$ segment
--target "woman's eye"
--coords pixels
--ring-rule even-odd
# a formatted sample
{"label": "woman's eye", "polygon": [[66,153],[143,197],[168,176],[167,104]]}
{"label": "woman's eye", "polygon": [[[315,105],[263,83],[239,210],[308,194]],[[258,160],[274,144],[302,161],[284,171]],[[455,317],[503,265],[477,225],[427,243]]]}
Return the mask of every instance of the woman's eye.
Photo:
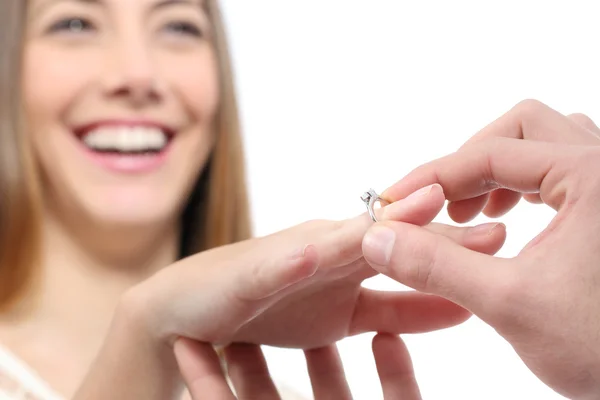
{"label": "woman's eye", "polygon": [[203,32],[196,24],[180,21],[178,22],[172,22],[166,25],[166,29],[171,32],[179,34],[187,35],[195,37],[203,37]]}
{"label": "woman's eye", "polygon": [[73,33],[79,33],[91,30],[93,28],[92,24],[88,21],[84,19],[80,18],[66,18],[57,22],[50,27],[49,30],[50,33],[66,32]]}

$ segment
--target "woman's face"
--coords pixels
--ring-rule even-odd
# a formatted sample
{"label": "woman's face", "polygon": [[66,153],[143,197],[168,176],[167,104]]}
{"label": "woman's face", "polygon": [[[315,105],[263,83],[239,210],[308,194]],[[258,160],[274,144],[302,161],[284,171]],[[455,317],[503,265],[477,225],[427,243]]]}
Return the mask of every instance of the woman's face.
{"label": "woman's face", "polygon": [[178,215],[212,148],[213,142],[212,124],[218,101],[218,69],[214,50],[208,38],[211,29],[200,0],[29,0],[24,60],[23,84],[27,131],[44,178],[47,202],[61,212],[75,212],[92,221],[114,224],[144,225],[173,219]]}

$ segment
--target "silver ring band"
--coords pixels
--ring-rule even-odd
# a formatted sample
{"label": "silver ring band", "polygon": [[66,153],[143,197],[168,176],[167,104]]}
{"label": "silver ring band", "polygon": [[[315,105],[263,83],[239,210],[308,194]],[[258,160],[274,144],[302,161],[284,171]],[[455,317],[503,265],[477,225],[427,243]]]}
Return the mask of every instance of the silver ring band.
{"label": "silver ring band", "polygon": [[388,203],[383,199],[376,193],[374,189],[370,189],[369,191],[365,192],[361,195],[361,199],[365,204],[367,208],[369,214],[371,218],[374,222],[379,222],[375,214],[374,206],[377,201],[381,203]]}

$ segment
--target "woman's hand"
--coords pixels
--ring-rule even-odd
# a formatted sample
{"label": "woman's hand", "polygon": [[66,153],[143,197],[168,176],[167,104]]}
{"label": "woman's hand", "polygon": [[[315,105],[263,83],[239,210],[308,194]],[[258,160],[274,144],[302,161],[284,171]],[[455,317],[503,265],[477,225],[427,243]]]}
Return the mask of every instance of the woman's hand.
{"label": "woman's hand", "polygon": [[[180,339],[175,344],[175,351],[180,369],[192,400],[252,400],[256,399],[267,400],[291,400],[288,396],[280,394],[270,375],[266,361],[259,346],[250,344],[232,344],[225,349],[225,356],[228,373],[233,391],[222,370],[219,358],[211,345],[186,339]],[[373,340],[373,352],[385,400],[421,400],[421,395],[416,380],[410,355],[403,341],[398,337],[386,334],[377,334]],[[315,400],[352,400],[351,391],[345,376],[342,363],[335,344],[324,347],[305,351],[305,358]],[[292,400],[300,400],[297,396]]]}
{"label": "woman's hand", "polygon": [[375,269],[417,290],[446,297],[468,309],[492,326],[509,341],[530,369],[545,383],[563,395],[573,399],[599,399],[600,385],[600,131],[589,118],[581,115],[566,117],[538,102],[527,100],[487,127],[455,153],[419,167],[384,193],[390,201],[401,199],[418,188],[436,183],[441,184],[450,203],[447,210],[456,222],[466,222],[483,210],[488,216],[500,216],[517,204],[522,195],[532,202],[543,202],[558,211],[553,221],[513,259],[499,259],[469,250],[442,236],[404,222],[390,221],[374,225],[365,237],[363,245],[365,257]]}
{"label": "woman's hand", "polygon": [[[412,292],[380,292],[361,288],[361,282],[377,273],[363,259],[361,245],[363,236],[374,222],[365,214],[343,221],[314,221],[271,235],[203,252],[172,265],[131,290],[124,298],[117,311],[108,338],[76,399],[167,399],[177,395],[178,370],[175,366],[172,346],[179,337],[188,338],[200,342],[219,344],[242,342],[307,349],[324,347],[348,336],[371,331],[395,333],[424,332],[456,325],[470,317],[470,312],[443,298]],[[435,185],[413,196],[377,210],[379,219],[399,220],[418,225],[429,224],[427,230],[443,236],[460,246],[491,254],[497,251],[505,241],[504,227],[455,228],[429,223],[442,208],[445,200],[440,185]]]}
{"label": "woman's hand", "polygon": [[[412,292],[380,292],[362,288],[360,283],[376,274],[362,257],[361,243],[364,235],[373,222],[366,214],[344,221],[312,221],[269,236],[223,247],[190,257],[162,271],[137,289],[142,308],[138,311],[146,317],[149,331],[160,341],[172,343],[174,339],[181,336],[208,343],[225,344],[235,341],[305,349],[325,346],[350,335],[372,331],[396,333],[421,332],[448,327],[464,321],[470,316],[465,310],[444,299]],[[415,196],[378,210],[380,218],[422,225],[428,224],[442,208],[445,200],[440,186],[433,186]],[[430,224],[428,230],[443,235],[459,245],[492,254],[500,248],[505,238],[505,232],[502,226],[489,233],[489,225],[477,230]]]}

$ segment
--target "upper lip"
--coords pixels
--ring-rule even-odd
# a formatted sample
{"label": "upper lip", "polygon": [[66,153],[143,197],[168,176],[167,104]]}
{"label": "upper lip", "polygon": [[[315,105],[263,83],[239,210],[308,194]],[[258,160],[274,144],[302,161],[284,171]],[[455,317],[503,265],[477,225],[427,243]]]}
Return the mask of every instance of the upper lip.
{"label": "upper lip", "polygon": [[85,135],[89,132],[100,127],[108,126],[119,127],[117,126],[126,127],[148,127],[157,128],[161,130],[170,137],[174,135],[176,130],[172,127],[163,123],[155,121],[143,119],[103,119],[75,126],[74,130],[75,134],[80,137]]}

